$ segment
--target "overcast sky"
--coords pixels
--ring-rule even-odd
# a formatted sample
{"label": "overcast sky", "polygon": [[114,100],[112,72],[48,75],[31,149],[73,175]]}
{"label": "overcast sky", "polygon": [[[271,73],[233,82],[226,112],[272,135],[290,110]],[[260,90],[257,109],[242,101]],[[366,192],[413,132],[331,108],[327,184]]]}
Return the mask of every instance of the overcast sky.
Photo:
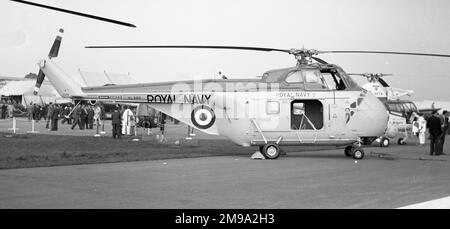
{"label": "overcast sky", "polygon": [[[230,0],[226,1],[200,0],[62,0],[41,0],[36,2],[111,18],[135,24],[138,28],[130,28],[20,4],[4,0],[0,0],[0,76],[12,76],[21,77],[30,72],[38,72],[37,61],[47,55],[59,27],[64,28],[65,32],[58,62],[67,73],[76,76],[78,70],[102,72],[129,73],[137,82],[152,82],[191,79],[195,76],[206,78],[218,78],[217,72],[222,71],[230,78],[253,78],[271,69],[296,65],[294,58],[283,53],[218,50],[105,50],[83,49],[88,45],[215,45],[256,46],[285,49],[302,47],[323,50],[362,50],[416,52],[450,54],[450,0],[324,0],[305,1],[297,0]],[[347,72],[361,73],[366,72],[395,74],[385,79],[396,87],[415,90],[415,94],[412,99],[450,100],[450,58],[361,54],[327,54],[320,57],[343,68]]]}

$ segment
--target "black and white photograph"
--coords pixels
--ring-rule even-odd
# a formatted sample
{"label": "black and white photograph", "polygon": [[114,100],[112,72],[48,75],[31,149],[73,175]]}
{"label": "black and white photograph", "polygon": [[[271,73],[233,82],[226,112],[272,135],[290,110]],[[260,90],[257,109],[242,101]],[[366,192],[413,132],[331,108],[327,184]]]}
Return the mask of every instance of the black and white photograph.
{"label": "black and white photograph", "polygon": [[380,209],[401,212],[407,209],[450,209],[450,147],[448,143],[450,108],[450,0],[249,0],[235,1],[213,0],[98,0],[86,1],[64,0],[0,0],[0,209],[158,209],[169,210],[159,223],[202,226],[221,225],[277,224],[287,218],[276,210],[339,209]]}

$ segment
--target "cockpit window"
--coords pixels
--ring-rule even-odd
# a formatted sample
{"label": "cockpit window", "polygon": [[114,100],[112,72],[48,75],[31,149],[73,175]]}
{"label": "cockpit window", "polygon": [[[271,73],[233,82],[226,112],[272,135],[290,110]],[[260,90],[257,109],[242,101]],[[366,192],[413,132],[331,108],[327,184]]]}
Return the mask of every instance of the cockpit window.
{"label": "cockpit window", "polygon": [[327,87],[328,88],[332,90],[344,90],[347,88],[340,74],[334,69],[323,69],[322,68],[321,73],[325,82],[324,83]]}
{"label": "cockpit window", "polygon": [[302,71],[296,71],[289,73],[290,74],[286,77],[285,81],[288,83],[301,83],[303,82],[303,78],[301,72]]}
{"label": "cockpit window", "polygon": [[320,79],[320,72],[316,70],[303,70],[302,72],[304,76],[306,84],[307,83],[322,83],[322,81]]}

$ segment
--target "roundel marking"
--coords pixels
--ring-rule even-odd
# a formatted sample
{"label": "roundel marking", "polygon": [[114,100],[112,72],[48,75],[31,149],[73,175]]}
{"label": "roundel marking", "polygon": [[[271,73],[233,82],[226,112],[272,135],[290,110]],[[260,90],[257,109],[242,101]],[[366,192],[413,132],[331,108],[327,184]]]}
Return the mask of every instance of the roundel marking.
{"label": "roundel marking", "polygon": [[215,116],[214,111],[209,107],[205,105],[200,105],[202,106],[198,106],[192,111],[191,116],[191,120],[194,125],[198,128],[203,129],[207,129],[211,127],[215,122],[216,117]]}

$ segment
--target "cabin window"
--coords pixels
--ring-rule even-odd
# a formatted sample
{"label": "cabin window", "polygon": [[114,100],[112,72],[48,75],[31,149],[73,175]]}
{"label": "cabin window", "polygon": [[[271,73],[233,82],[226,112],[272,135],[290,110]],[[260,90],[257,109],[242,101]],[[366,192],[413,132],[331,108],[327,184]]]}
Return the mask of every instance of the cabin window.
{"label": "cabin window", "polygon": [[302,83],[303,81],[303,77],[300,71],[296,71],[289,73],[290,74],[286,77],[285,81],[288,83]]}
{"label": "cabin window", "polygon": [[321,102],[317,100],[294,100],[291,104],[291,129],[296,130],[319,130],[323,128],[323,106]]}
{"label": "cabin window", "polygon": [[269,115],[279,114],[280,112],[280,105],[278,101],[267,101],[266,106],[266,113]]}

